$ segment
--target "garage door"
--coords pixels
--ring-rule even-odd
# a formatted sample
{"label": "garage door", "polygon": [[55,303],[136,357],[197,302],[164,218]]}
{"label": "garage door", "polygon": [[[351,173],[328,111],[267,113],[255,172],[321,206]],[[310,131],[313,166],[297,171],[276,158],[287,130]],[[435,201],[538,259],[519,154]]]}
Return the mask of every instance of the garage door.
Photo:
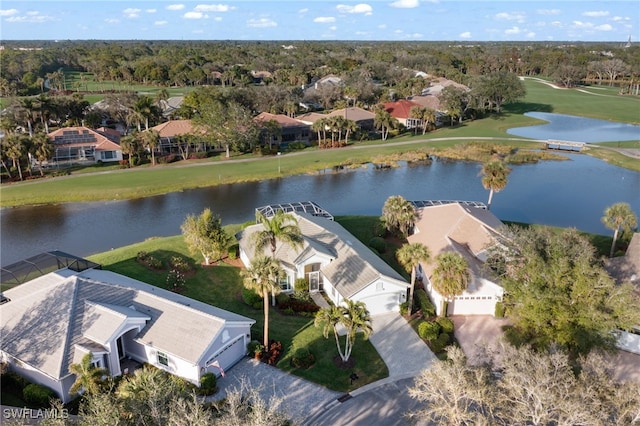
{"label": "garage door", "polygon": [[[212,362],[217,360],[223,369],[227,369],[234,365],[235,363],[246,355],[246,349],[244,343],[243,345],[244,339],[242,335],[234,341],[226,344],[221,351],[207,364],[211,365]],[[207,370],[219,375],[219,370],[214,367],[208,367]]]}
{"label": "garage door", "polygon": [[448,304],[447,315],[495,315],[495,304],[496,300],[495,297],[489,296],[458,296],[453,301]]}
{"label": "garage door", "polygon": [[399,312],[399,303],[398,301],[399,297],[397,293],[389,293],[366,297],[361,299],[360,300],[366,304],[370,314],[377,314],[391,312]]}

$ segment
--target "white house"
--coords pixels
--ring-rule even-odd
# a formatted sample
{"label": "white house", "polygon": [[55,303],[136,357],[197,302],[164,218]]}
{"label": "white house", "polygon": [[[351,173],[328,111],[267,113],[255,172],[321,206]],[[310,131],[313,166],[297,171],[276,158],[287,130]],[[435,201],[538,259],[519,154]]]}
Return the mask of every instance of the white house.
{"label": "white house", "polygon": [[[626,251],[625,255],[613,258],[608,260],[606,267],[610,275],[615,278],[617,283],[629,282],[635,285],[640,295],[640,233],[635,232]],[[640,324],[631,331],[620,331],[620,336],[617,343],[618,348],[638,354],[640,354]]]}
{"label": "white house", "polygon": [[199,385],[200,376],[207,372],[220,373],[211,363],[217,360],[223,369],[229,368],[245,355],[253,320],[154,286],[108,271],[93,269],[76,272],[69,269],[62,269],[39,277],[4,292],[7,301],[0,306],[0,315],[2,319],[0,356],[14,371],[31,381],[50,387],[65,402],[70,401],[69,389],[76,379],[69,369],[71,363],[79,363],[85,354],[92,353],[94,365],[104,368],[114,377],[125,373],[123,365],[134,360],[150,364]]}
{"label": "white house", "polygon": [[[414,233],[407,238],[410,243],[420,242],[429,248],[433,260],[440,253],[454,251],[464,256],[470,267],[471,280],[466,290],[448,303],[447,315],[494,315],[496,302],[501,301],[503,296],[503,289],[483,266],[487,258],[487,247],[498,243],[499,232],[502,222],[489,211],[476,207],[454,202],[452,203],[418,208],[418,219],[414,227]],[[443,296],[434,289],[430,281],[436,262],[421,265],[421,275],[427,291],[435,307],[438,315],[442,315]]]}
{"label": "white house", "polygon": [[[310,291],[324,291],[334,304],[339,305],[346,299],[364,302],[371,314],[399,311],[399,305],[406,300],[409,284],[392,268],[339,224],[327,218],[315,216],[308,213],[297,212],[292,214],[297,220],[304,239],[302,248],[295,249],[286,243],[279,243],[275,255],[286,272],[286,276],[281,283],[282,291],[291,292],[296,279],[303,278],[307,280]],[[237,235],[240,247],[240,257],[245,265],[249,265],[255,254],[254,234],[263,228],[261,224],[248,227]],[[265,248],[265,255],[271,255],[270,248]]]}
{"label": "white house", "polygon": [[123,160],[123,154],[120,145],[114,142],[101,133],[85,127],[65,127],[56,130],[48,134],[54,145],[53,161],[70,161],[117,162]]}

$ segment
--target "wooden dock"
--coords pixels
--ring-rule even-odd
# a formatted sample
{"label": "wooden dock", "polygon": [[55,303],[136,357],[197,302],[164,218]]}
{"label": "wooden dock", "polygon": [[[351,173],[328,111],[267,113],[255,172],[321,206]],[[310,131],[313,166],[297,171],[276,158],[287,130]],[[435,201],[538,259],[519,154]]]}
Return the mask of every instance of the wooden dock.
{"label": "wooden dock", "polygon": [[574,151],[581,151],[586,144],[583,142],[562,141],[558,140],[546,140],[546,148],[549,149],[565,150]]}

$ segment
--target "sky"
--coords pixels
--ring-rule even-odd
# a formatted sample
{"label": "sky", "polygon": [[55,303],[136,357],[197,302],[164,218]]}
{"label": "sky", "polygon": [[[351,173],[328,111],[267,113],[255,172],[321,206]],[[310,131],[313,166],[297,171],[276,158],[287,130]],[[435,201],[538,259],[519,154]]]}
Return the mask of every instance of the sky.
{"label": "sky", "polygon": [[295,1],[291,0],[269,1],[222,1],[218,2],[165,0],[65,0],[1,0],[0,5],[0,39],[5,40],[327,40],[352,40],[437,41],[441,40],[466,42],[477,41],[603,41],[626,42],[629,37],[634,41],[640,39],[640,4],[638,0],[585,1],[567,0],[544,1],[508,0],[414,0],[333,1],[321,0]]}

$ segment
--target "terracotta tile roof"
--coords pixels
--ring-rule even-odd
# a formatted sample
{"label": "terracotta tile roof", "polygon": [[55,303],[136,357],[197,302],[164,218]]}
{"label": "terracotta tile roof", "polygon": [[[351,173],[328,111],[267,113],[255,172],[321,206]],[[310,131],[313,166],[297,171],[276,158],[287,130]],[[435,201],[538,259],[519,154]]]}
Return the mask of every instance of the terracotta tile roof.
{"label": "terracotta tile roof", "polygon": [[258,122],[267,122],[271,120],[275,120],[282,127],[296,127],[307,126],[307,124],[283,114],[273,114],[266,112],[261,113],[253,119]]}
{"label": "terracotta tile roof", "polygon": [[48,137],[53,140],[55,145],[63,145],[67,147],[93,146],[95,150],[102,151],[114,151],[121,150],[120,145],[119,145],[100,133],[91,129],[80,126],[78,127],[67,127],[61,128],[49,133]]}
{"label": "terracotta tile roof", "polygon": [[392,117],[403,119],[411,118],[411,109],[415,107],[420,107],[421,105],[415,102],[403,99],[398,101],[385,103],[384,106],[385,110],[389,112]]}
{"label": "terracotta tile roof", "polygon": [[171,120],[153,127],[150,129],[157,131],[160,137],[169,138],[185,134],[194,134],[198,132],[196,128],[192,123],[191,120]]}

